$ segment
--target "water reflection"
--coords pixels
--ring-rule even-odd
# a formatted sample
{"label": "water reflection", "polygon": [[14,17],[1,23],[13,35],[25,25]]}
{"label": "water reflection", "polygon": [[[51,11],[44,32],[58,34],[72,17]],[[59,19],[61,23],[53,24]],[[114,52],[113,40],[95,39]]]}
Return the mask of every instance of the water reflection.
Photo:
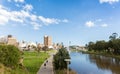
{"label": "water reflection", "polygon": [[120,60],[118,59],[114,59],[116,58],[102,56],[98,55],[92,55],[94,54],[91,55],[90,53],[89,57],[89,61],[92,63],[96,64],[98,68],[104,70],[108,70],[112,71],[113,74],[120,74]]}
{"label": "water reflection", "polygon": [[118,59],[113,58],[109,57],[102,56],[98,55],[89,54],[85,54],[73,52],[69,55],[71,56],[71,61],[70,68],[74,70],[79,74],[120,74],[120,60]]}

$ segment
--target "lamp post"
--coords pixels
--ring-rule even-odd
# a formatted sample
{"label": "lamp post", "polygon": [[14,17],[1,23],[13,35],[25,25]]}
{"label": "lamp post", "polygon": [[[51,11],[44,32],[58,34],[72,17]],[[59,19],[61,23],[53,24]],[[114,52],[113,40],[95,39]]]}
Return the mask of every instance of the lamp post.
{"label": "lamp post", "polygon": [[67,74],[69,74],[69,65],[70,59],[65,59],[64,61],[68,62],[67,63]]}

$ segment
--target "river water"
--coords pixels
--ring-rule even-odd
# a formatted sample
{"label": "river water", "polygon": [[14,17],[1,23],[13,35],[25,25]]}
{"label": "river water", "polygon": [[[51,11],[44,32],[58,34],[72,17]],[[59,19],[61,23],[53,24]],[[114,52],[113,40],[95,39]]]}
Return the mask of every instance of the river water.
{"label": "river water", "polygon": [[72,52],[70,53],[71,59],[71,64],[69,66],[71,69],[77,72],[77,74],[120,74],[120,59],[112,58],[113,57],[108,57],[100,55],[88,54],[83,54],[80,52]]}

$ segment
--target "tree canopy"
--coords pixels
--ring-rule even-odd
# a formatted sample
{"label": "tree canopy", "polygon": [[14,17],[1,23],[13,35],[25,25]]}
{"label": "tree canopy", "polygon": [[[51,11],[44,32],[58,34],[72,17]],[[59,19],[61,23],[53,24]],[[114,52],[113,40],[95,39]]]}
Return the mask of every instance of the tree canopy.
{"label": "tree canopy", "polygon": [[67,67],[67,61],[66,63],[65,59],[70,59],[69,53],[68,52],[66,48],[61,48],[61,50],[60,48],[58,52],[55,56],[54,54],[54,59],[53,63],[55,71],[56,70],[60,70],[68,68]]}
{"label": "tree canopy", "polygon": [[18,48],[12,45],[0,45],[0,63],[4,64],[6,66],[10,67],[14,67],[18,65],[20,59],[21,53]]}
{"label": "tree canopy", "polygon": [[96,51],[103,52],[111,53],[114,54],[118,54],[116,55],[120,54],[120,38],[118,38],[118,34],[117,33],[113,33],[113,34],[109,36],[109,39],[111,40],[107,41],[102,40],[94,42],[89,42],[87,45],[88,50],[91,51],[92,50],[96,52]]}

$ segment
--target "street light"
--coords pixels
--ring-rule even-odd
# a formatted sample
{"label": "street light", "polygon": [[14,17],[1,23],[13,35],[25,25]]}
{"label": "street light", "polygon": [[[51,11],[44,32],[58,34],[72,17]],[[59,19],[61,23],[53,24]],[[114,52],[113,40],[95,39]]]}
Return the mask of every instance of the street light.
{"label": "street light", "polygon": [[64,61],[68,62],[67,63],[67,74],[69,74],[69,65],[70,59],[65,59]]}

